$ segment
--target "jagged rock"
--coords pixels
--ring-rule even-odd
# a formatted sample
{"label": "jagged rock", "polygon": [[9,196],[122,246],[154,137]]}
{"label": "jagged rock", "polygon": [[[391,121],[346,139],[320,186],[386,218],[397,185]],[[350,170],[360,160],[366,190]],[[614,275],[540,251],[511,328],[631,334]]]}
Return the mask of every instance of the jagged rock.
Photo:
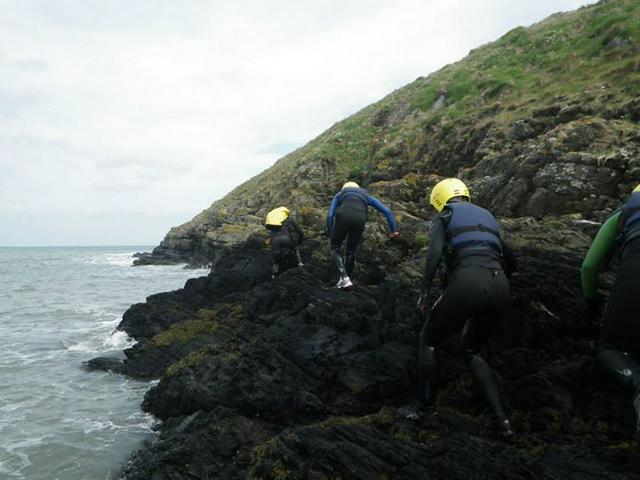
{"label": "jagged rock", "polygon": [[640,98],[635,98],[627,103],[624,107],[624,112],[631,120],[636,122],[640,121]]}
{"label": "jagged rock", "polygon": [[85,365],[88,370],[111,371],[117,373],[122,373],[122,369],[123,363],[122,359],[111,357],[99,357],[89,360]]}
{"label": "jagged rock", "polygon": [[[638,32],[630,22],[640,14],[639,3],[614,0],[552,17],[531,28],[516,28],[498,41],[474,50],[467,59],[418,80],[337,124],[181,226],[173,228],[153,253],[137,259],[150,262],[172,260],[212,263],[213,271],[206,277],[190,280],[182,290],[155,295],[127,310],[119,327],[138,340],[124,361],[96,359],[91,366],[161,380],[146,394],[143,407],[163,420],[159,440],[142,448],[125,468],[124,479],[205,479],[466,478],[640,479],[640,456],[631,439],[633,417],[629,399],[598,372],[592,356],[598,329],[588,321],[580,287],[580,265],[594,232],[640,180],[640,142],[636,90],[637,62],[615,40],[620,31]],[[428,239],[429,189],[444,176],[460,176],[470,186],[473,201],[496,212],[521,268],[511,280],[513,305],[485,351],[500,374],[514,427],[521,435],[510,445],[494,438],[486,409],[460,356],[459,339],[450,337],[442,351],[444,385],[436,400],[437,411],[412,422],[405,418],[415,397],[417,335],[422,322],[414,308]],[[354,274],[357,288],[350,292],[337,291],[326,239],[321,239],[329,200],[347,178],[361,182],[396,211],[401,237],[387,242],[384,218],[371,211]],[[307,233],[304,268],[289,269],[272,282],[261,222],[268,208],[288,204]],[[611,288],[612,275],[603,275],[602,288]],[[435,298],[443,288],[437,282],[430,292]]]}
{"label": "jagged rock", "polygon": [[516,140],[525,140],[534,137],[536,134],[530,123],[525,119],[520,119],[522,120],[517,120],[514,124],[511,132],[511,136]]}
{"label": "jagged rock", "polygon": [[[335,289],[324,243],[312,243],[305,254],[311,259],[304,268],[286,271],[275,281],[269,280],[268,254],[259,243],[249,244],[224,257],[208,277],[189,281],[181,291],[156,295],[127,312],[120,326],[138,334],[140,342],[118,371],[163,378],[145,397],[144,408],[165,421],[158,442],[143,448],[125,468],[125,478],[316,478],[367,478],[374,472],[392,477],[477,478],[500,474],[506,478],[584,478],[586,471],[622,479],[640,475],[640,469],[633,449],[618,442],[631,434],[631,413],[623,395],[611,392],[608,381],[597,376],[591,352],[596,332],[585,320],[579,282],[579,263],[597,225],[578,216],[503,219],[504,236],[518,253],[520,272],[512,280],[513,308],[504,320],[505,328],[491,339],[492,360],[502,377],[515,427],[527,436],[512,446],[493,440],[486,411],[457,352],[459,348],[454,340],[443,351],[445,387],[438,398],[439,414],[410,423],[392,406],[409,405],[414,399],[416,338],[421,322],[413,306],[422,258],[398,245],[405,264],[373,254],[360,257],[356,281],[378,262],[398,264],[383,280],[347,293]],[[405,263],[418,270],[418,277],[408,276]],[[381,184],[380,188],[407,188],[404,182],[397,185]],[[370,236],[364,247],[375,244]]]}
{"label": "jagged rock", "polygon": [[[634,449],[618,442],[631,433],[631,412],[622,393],[611,392],[608,381],[597,374],[591,352],[596,331],[585,320],[579,282],[579,264],[595,225],[575,216],[503,220],[504,236],[518,253],[520,270],[512,280],[513,307],[504,320],[504,329],[491,338],[492,357],[503,383],[516,429],[527,435],[511,446],[492,438],[490,420],[459,355],[455,338],[443,349],[445,387],[438,398],[439,413],[411,423],[397,406],[410,405],[414,398],[416,337],[422,323],[415,310],[416,288],[402,275],[390,275],[380,283],[345,292],[335,290],[329,265],[311,260],[307,266],[286,271],[276,281],[269,281],[265,251],[247,247],[230,254],[209,277],[189,282],[180,294],[196,317],[175,322],[159,334],[141,341],[142,348],[126,362],[143,366],[175,359],[165,370],[154,372],[162,380],[146,394],[143,408],[165,420],[158,442],[143,448],[125,468],[125,479],[160,478],[368,478],[374,474],[398,478],[484,478],[497,475],[506,478],[585,478],[586,473],[624,479],[640,475],[640,466]],[[222,285],[234,272],[239,272],[247,286]],[[175,291],[161,296],[178,302]],[[361,265],[378,260],[362,258]]]}

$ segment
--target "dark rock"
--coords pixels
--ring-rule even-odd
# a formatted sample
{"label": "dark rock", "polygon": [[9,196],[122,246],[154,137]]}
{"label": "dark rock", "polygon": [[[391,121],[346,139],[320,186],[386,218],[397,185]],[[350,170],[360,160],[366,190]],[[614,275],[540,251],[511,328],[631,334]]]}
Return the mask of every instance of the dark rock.
{"label": "dark rock", "polygon": [[511,132],[511,136],[516,140],[526,140],[535,136],[535,131],[527,120],[521,119],[522,120],[517,120],[514,124]]}
{"label": "dark rock", "polygon": [[580,105],[569,105],[560,109],[557,115],[560,122],[565,123],[576,119],[584,114],[585,112],[584,108]]}
{"label": "dark rock", "polygon": [[[208,277],[189,281],[182,291],[150,297],[151,306],[165,298],[190,318],[140,316],[148,329],[162,325],[160,334],[143,337],[118,371],[163,374],[160,382],[146,394],[143,408],[164,420],[158,441],[142,448],[124,469],[125,479],[160,478],[369,478],[382,475],[391,478],[585,478],[586,473],[624,479],[640,475],[640,465],[632,451],[620,446],[615,461],[610,452],[631,432],[630,411],[621,395],[611,399],[607,380],[597,376],[591,352],[595,332],[585,320],[585,308],[580,298],[579,266],[588,242],[579,215],[559,218],[504,220],[504,234],[518,253],[520,272],[512,280],[513,308],[504,319],[505,328],[491,338],[492,357],[503,383],[516,429],[526,436],[511,446],[495,439],[483,404],[458,353],[457,342],[451,341],[443,352],[445,387],[438,398],[438,414],[427,415],[417,422],[408,421],[395,406],[411,404],[414,398],[416,337],[422,323],[414,309],[416,293],[402,264],[377,285],[360,285],[352,292],[337,291],[314,244],[307,266],[286,271],[275,281],[269,280],[264,251],[246,247],[226,257]],[[373,258],[360,259],[361,272]]]}
{"label": "dark rock", "polygon": [[[92,365],[140,377],[161,378],[145,397],[144,408],[163,420],[158,440],[142,448],[125,469],[125,479],[254,479],[461,478],[640,479],[640,455],[631,442],[633,418],[629,400],[598,373],[593,358],[598,329],[588,321],[580,287],[580,264],[597,228],[640,181],[639,102],[633,89],[638,63],[622,39],[639,7],[633,2],[610,1],[556,17],[531,29],[518,28],[496,43],[479,48],[470,58],[423,78],[349,117],[241,186],[186,223],[172,229],[153,253],[137,255],[139,263],[169,262],[213,266],[208,276],[191,280],[181,290],[152,296],[127,310],[119,327],[139,340],[122,361],[98,359]],[[431,214],[427,192],[444,176],[459,176],[470,186],[473,201],[499,214],[504,236],[516,253],[521,268],[511,280],[513,306],[490,337],[485,353],[501,377],[517,439],[508,444],[494,437],[486,407],[460,355],[459,338],[451,337],[442,349],[443,383],[434,411],[411,423],[405,417],[415,399],[417,338],[422,322],[415,309]],[[402,236],[387,243],[384,218],[371,210],[354,275],[355,291],[337,291],[324,232],[327,205],[346,177],[362,183],[394,209]],[[272,281],[262,222],[269,207],[287,204],[305,229],[304,268],[291,268]],[[602,274],[602,289],[611,288],[613,274]],[[497,79],[499,71],[520,72],[511,79]],[[442,291],[440,282],[430,289],[434,298]],[[451,102],[436,89],[447,87]],[[599,74],[584,77],[584,66]],[[575,66],[579,82],[570,76]]]}
{"label": "dark rock", "polygon": [[624,112],[626,116],[635,122],[640,122],[640,98],[635,98],[627,103],[624,107]]}
{"label": "dark rock", "polygon": [[123,360],[118,358],[110,357],[98,357],[87,361],[85,365],[88,370],[92,371],[96,370],[101,371],[110,371],[118,373],[122,373]]}

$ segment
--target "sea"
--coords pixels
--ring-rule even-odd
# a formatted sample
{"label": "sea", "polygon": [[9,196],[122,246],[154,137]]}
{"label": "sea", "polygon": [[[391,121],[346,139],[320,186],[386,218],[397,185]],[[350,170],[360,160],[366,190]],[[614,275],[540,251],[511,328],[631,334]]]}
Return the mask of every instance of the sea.
{"label": "sea", "polygon": [[133,345],[135,341],[116,328],[124,312],[131,304],[144,301],[149,294],[181,288],[189,277],[205,275],[207,270],[185,270],[182,265],[132,267],[132,253],[149,250],[150,246],[120,247],[0,247],[0,480],[22,479],[31,480],[116,480],[127,459],[143,442],[152,440],[157,419],[139,409],[143,396],[154,382],[134,380],[114,373],[88,371],[84,366],[85,361],[97,356],[123,356],[122,350]]}

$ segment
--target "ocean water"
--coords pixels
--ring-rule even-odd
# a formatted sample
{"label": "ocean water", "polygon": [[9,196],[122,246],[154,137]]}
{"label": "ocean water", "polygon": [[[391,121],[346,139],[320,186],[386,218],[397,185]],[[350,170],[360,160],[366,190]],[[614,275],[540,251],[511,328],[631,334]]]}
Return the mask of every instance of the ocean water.
{"label": "ocean water", "polygon": [[132,303],[141,302],[150,294],[182,287],[188,278],[205,274],[204,270],[185,270],[180,266],[152,266],[131,268],[132,253],[149,247],[67,247],[61,248],[0,248],[0,479],[55,480],[117,480],[120,469],[130,455],[142,441],[153,437],[154,418],[139,410],[143,395],[152,384],[105,372],[88,372],[82,363],[96,356],[121,355],[121,350],[134,343],[123,332],[113,332],[123,313]]}

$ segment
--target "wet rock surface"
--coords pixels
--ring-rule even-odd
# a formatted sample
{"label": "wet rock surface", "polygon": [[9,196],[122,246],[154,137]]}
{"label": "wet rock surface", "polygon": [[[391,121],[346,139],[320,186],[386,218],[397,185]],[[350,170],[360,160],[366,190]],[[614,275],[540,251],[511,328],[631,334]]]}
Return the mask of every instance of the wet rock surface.
{"label": "wet rock surface", "polygon": [[[595,225],[575,215],[542,219],[522,218],[504,221],[505,236],[516,250],[521,270],[511,279],[513,304],[486,352],[501,376],[512,421],[519,435],[512,443],[496,438],[487,410],[459,353],[455,334],[447,343],[442,360],[446,386],[438,396],[437,409],[416,420],[408,419],[415,393],[417,337],[422,322],[414,308],[424,251],[401,241],[386,244],[387,255],[403,259],[383,273],[382,280],[368,283],[364,280],[383,256],[361,257],[354,276],[358,286],[350,292],[336,290],[324,243],[305,245],[306,267],[291,269],[271,281],[268,251],[258,242],[244,244],[222,260],[209,276],[189,281],[183,290],[156,295],[128,310],[120,327],[140,340],[119,366],[99,360],[93,365],[136,376],[160,378],[160,382],[147,393],[142,408],[163,420],[158,440],[138,450],[123,470],[124,479],[261,478],[265,479],[408,478],[640,478],[640,450],[631,442],[633,418],[629,399],[597,371],[592,352],[598,328],[588,322],[579,289],[579,265]],[[377,250],[373,234],[365,246]]]}
{"label": "wet rock surface", "polygon": [[[455,479],[640,479],[640,450],[632,440],[633,414],[630,399],[596,369],[593,352],[599,329],[587,317],[579,282],[579,266],[598,227],[640,181],[640,65],[637,60],[639,2],[612,0],[550,18],[530,28],[516,28],[497,41],[472,51],[466,59],[416,81],[339,123],[239,187],[188,222],[172,229],[152,253],[139,255],[138,264],[183,262],[214,267],[209,276],[188,281],[182,290],[154,295],[125,312],[120,328],[139,341],[122,360],[95,358],[87,366],[160,381],[146,394],[142,408],[163,420],[157,440],[141,448],[123,469],[124,479]],[[505,238],[518,256],[519,270],[511,279],[512,306],[484,353],[500,375],[511,420],[518,435],[511,443],[496,438],[485,406],[461,357],[456,336],[447,340],[442,356],[444,387],[438,396],[435,410],[415,419],[410,414],[415,399],[417,340],[422,321],[414,308],[429,236],[429,190],[445,176],[458,176],[468,184],[474,202],[493,211],[501,220]],[[372,210],[358,254],[354,291],[337,291],[324,231],[327,205],[345,180],[358,181],[392,208],[402,236],[388,242],[383,217]],[[288,270],[273,281],[262,220],[269,209],[286,204],[305,231],[304,267]],[[604,290],[611,285],[611,274],[601,275]]]}

